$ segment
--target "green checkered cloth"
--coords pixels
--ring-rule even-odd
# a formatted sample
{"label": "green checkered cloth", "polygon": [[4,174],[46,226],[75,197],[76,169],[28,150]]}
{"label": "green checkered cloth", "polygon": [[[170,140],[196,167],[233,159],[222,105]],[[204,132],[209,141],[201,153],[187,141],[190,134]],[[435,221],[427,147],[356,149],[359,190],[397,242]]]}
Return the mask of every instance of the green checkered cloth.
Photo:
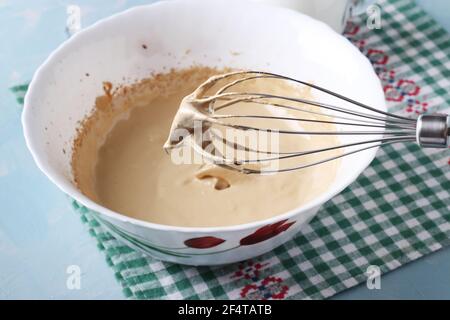
{"label": "green checkered cloth", "polygon": [[[378,266],[383,274],[448,245],[450,236],[450,166],[448,150],[420,150],[416,143],[388,145],[382,148],[371,165],[350,187],[327,203],[310,224],[292,240],[271,252],[250,261],[217,267],[192,267],[162,262],[135,251],[116,239],[104,228],[86,208],[74,202],[74,206],[106,257],[107,262],[113,269],[126,297],[140,299],[317,299],[328,297],[367,280],[367,268],[371,265]],[[365,17],[353,20],[346,29],[346,36],[369,57],[383,84],[390,111],[413,117],[424,111],[450,112],[450,36],[411,0],[380,1],[382,24],[380,30],[368,30]]]}

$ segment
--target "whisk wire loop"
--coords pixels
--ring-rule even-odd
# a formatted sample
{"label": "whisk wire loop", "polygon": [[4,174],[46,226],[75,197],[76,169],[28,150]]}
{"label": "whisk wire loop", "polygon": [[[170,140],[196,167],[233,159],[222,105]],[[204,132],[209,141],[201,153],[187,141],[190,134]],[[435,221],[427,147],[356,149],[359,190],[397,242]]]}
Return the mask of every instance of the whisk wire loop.
{"label": "whisk wire loop", "polygon": [[[450,132],[450,121],[448,115],[420,116],[417,120],[381,110],[317,85],[289,77],[262,71],[237,71],[212,77],[205,82],[190,96],[190,102],[196,105],[207,105],[202,110],[202,120],[207,122],[206,127],[220,127],[243,131],[262,131],[284,135],[301,136],[333,136],[342,137],[346,136],[373,137],[368,139],[344,141],[338,145],[306,150],[276,151],[259,148],[252,148],[212,132],[210,136],[215,142],[228,147],[237,152],[250,153],[258,157],[252,158],[230,156],[217,148],[206,148],[203,142],[194,142],[194,150],[217,165],[249,174],[258,174],[284,172],[306,168],[335,160],[384,145],[417,141],[422,147],[448,147]],[[260,81],[266,79],[274,79],[313,89],[351,105],[351,108],[295,96],[287,96],[265,92],[254,92],[238,89],[239,85],[252,81]],[[299,158],[334,151],[342,149],[342,153],[336,154],[320,159],[315,158],[310,162],[273,169],[253,168],[245,165]],[[324,124],[329,130],[302,130],[273,127],[259,127],[252,122],[259,120],[298,124]],[[274,110],[269,115],[253,113],[227,114],[227,109],[239,104],[243,110],[249,104],[263,107],[268,110]],[[276,110],[286,110],[303,116],[280,115]],[[235,123],[235,120],[253,121],[249,124]],[[215,91],[211,90],[214,86],[219,87]],[[225,80],[225,84],[219,83]]]}

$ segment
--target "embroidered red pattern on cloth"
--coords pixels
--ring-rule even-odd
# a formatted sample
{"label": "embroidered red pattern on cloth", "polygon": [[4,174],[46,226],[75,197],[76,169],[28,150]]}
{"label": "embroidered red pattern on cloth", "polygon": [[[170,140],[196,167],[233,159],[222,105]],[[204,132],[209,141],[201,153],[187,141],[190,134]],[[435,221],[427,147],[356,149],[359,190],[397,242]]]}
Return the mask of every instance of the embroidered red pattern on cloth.
{"label": "embroidered red pattern on cloth", "polygon": [[275,276],[267,276],[263,277],[263,271],[271,265],[268,263],[256,262],[252,260],[249,260],[238,264],[238,270],[230,278],[236,281],[245,281],[244,285],[240,290],[240,297],[244,299],[255,300],[282,299],[288,295],[289,287],[284,282],[283,278]]}
{"label": "embroidered red pattern on cloth", "polygon": [[373,66],[375,71],[381,80],[387,101],[397,102],[405,104],[404,111],[408,114],[416,115],[427,111],[429,104],[426,95],[420,96],[421,89],[419,85],[416,84],[414,80],[399,78],[396,75],[396,70],[387,67],[389,60],[389,56],[382,50],[366,47],[366,41],[361,39],[353,39],[361,31],[359,26],[349,22],[344,33],[345,36],[363,53],[368,57]]}
{"label": "embroidered red pattern on cloth", "polygon": [[[363,39],[353,39],[360,32],[360,26],[353,23],[349,22],[346,27],[344,34],[356,47],[369,58],[374,68],[382,83],[385,94],[386,100],[400,103],[404,103],[404,110],[407,115],[415,116],[427,112],[430,106],[430,102],[427,101],[427,95],[425,94],[421,95],[421,88],[414,80],[399,78],[396,75],[396,70],[386,67],[389,61],[389,57],[384,51],[371,48],[366,48],[366,41]],[[450,166],[450,157],[447,162]]]}

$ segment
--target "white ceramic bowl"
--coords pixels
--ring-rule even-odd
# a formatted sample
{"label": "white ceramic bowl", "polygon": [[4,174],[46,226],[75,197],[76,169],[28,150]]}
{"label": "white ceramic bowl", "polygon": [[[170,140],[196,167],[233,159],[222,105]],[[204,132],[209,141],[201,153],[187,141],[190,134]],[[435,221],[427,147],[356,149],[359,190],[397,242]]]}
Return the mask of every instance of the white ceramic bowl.
{"label": "white ceramic bowl", "polygon": [[102,94],[102,81],[109,81],[116,85],[124,82],[123,77],[131,80],[145,78],[151,73],[198,64],[217,67],[229,67],[270,71],[314,82],[385,111],[384,95],[379,82],[368,60],[351,44],[324,24],[294,11],[242,1],[223,1],[175,0],[134,8],[101,21],[78,33],[55,50],[37,71],[29,87],[22,119],[27,144],[39,168],[63,191],[93,212],[114,234],[131,246],[162,260],[193,265],[210,265],[230,263],[260,255],[291,239],[316,213],[321,205],[348,186],[368,166],[375,154],[376,148],[344,159],[335,182],[328,191],[302,207],[263,221],[227,227],[193,228],[168,226],[140,221],[110,210],[86,198],[73,184],[71,170],[71,147],[79,121],[91,112],[96,97]]}

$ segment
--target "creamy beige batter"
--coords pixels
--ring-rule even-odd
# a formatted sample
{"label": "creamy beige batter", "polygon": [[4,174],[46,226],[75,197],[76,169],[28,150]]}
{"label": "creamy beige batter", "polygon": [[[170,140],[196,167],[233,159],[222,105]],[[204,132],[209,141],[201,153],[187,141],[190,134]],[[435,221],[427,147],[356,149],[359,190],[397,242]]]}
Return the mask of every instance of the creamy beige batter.
{"label": "creamy beige batter", "polygon": [[[207,164],[189,164],[175,165],[163,149],[173,119],[183,98],[192,92],[202,82],[219,71],[203,67],[197,67],[154,76],[135,85],[111,92],[107,83],[107,94],[97,99],[95,111],[82,125],[74,146],[72,163],[75,182],[82,192],[95,201],[113,210],[138,219],[168,225],[198,227],[235,225],[269,218],[300,206],[327,190],[335,179],[339,161],[333,161],[317,166],[297,171],[266,176],[248,175]],[[282,142],[283,147],[292,150],[306,150],[332,146],[338,144],[337,138],[329,136],[292,136]],[[245,89],[303,98],[311,94],[305,89],[267,80],[248,84]],[[339,150],[323,154],[308,156],[287,165],[306,163],[339,154]],[[302,123],[301,128],[305,130],[331,130],[335,127],[330,124]],[[330,120],[328,116],[309,115],[310,118]],[[251,106],[245,112],[255,111],[255,106]],[[240,112],[239,106],[235,107],[231,112]],[[261,121],[258,125],[270,125]]]}

